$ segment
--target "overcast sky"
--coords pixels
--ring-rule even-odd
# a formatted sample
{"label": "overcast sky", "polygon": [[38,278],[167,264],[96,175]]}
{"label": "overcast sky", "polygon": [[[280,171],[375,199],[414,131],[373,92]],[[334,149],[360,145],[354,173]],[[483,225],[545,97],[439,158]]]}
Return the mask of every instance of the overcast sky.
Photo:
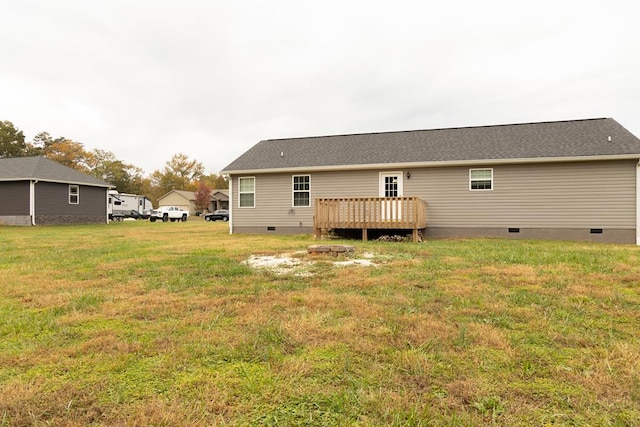
{"label": "overcast sky", "polygon": [[88,150],[97,148],[113,152],[117,158],[142,168],[148,174],[161,167],[178,152],[204,163],[207,173],[217,172],[261,139],[608,117],[612,117],[640,137],[640,4],[636,1],[545,0],[529,1],[332,1],[272,0],[266,1],[58,0],[54,1],[0,0],[0,120],[10,120],[30,140],[41,130],[83,143]]}

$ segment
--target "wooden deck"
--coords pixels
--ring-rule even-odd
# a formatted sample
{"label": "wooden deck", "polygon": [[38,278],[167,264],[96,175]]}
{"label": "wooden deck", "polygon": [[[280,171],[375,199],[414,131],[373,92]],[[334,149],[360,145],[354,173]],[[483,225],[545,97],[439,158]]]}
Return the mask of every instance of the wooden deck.
{"label": "wooden deck", "polygon": [[367,229],[413,229],[413,241],[418,241],[418,230],[426,228],[427,224],[427,214],[426,201],[416,197],[399,197],[393,198],[371,197],[363,198],[321,198],[315,200],[314,232],[317,239],[330,229],[361,229],[363,240],[367,240]]}

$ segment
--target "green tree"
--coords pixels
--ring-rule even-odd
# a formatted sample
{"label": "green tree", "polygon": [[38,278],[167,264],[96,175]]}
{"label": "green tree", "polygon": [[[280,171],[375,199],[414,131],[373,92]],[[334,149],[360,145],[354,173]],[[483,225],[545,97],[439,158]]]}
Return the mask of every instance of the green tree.
{"label": "green tree", "polygon": [[9,121],[0,121],[0,157],[20,157],[28,155],[28,149],[23,132],[19,130]]}
{"label": "green tree", "polygon": [[197,183],[201,180],[204,174],[204,166],[199,162],[189,159],[185,154],[176,154],[166,164],[162,171],[158,170],[154,171],[151,175],[151,180],[153,185],[158,188],[162,195],[172,190],[178,190],[195,191],[197,187]]}
{"label": "green tree", "polygon": [[135,193],[144,195],[149,198],[154,206],[158,207],[158,198],[165,194],[164,190],[154,185],[151,177],[142,177],[140,184],[140,190]]}
{"label": "green tree", "polygon": [[90,170],[89,166],[91,154],[85,150],[83,144],[64,138],[58,138],[58,139],[45,143],[43,149],[45,157],[49,158],[49,159],[82,172],[89,172]]}
{"label": "green tree", "polygon": [[145,194],[141,192],[142,188],[143,171],[140,168],[117,159],[112,152],[99,149],[95,149],[89,153],[87,160],[87,165],[90,174],[115,186],[118,191],[122,193]]}
{"label": "green tree", "polygon": [[30,152],[30,155],[45,155],[48,148],[54,143],[58,142],[62,142],[66,139],[64,137],[60,137],[56,139],[52,138],[48,132],[41,132],[36,134],[31,143],[28,143]]}
{"label": "green tree", "polygon": [[228,189],[228,182],[223,175],[214,173],[212,173],[203,177],[203,181],[212,189]]}

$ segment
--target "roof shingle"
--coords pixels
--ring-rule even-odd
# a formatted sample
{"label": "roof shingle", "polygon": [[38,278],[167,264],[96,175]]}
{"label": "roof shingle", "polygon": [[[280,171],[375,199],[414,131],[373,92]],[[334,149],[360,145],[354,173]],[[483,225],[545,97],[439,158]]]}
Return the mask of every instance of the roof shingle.
{"label": "roof shingle", "polygon": [[38,155],[38,157],[0,158],[0,181],[40,180],[45,181],[103,187],[112,187],[112,185],[94,177],[78,171]]}
{"label": "roof shingle", "polygon": [[492,160],[562,158],[629,155],[640,154],[640,140],[611,118],[594,119],[441,129],[297,138],[262,140],[226,167],[224,173],[267,170],[374,165],[415,163],[461,162],[479,160]]}

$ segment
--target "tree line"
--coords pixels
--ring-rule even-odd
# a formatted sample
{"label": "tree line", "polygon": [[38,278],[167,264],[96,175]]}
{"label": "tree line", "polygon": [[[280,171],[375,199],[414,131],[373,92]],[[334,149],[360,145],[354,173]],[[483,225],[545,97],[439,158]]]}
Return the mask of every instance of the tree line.
{"label": "tree line", "polygon": [[221,174],[206,174],[203,164],[180,153],[174,155],[162,169],[153,171],[149,176],[145,176],[144,171],[139,167],[119,160],[112,152],[100,149],[86,150],[82,143],[63,137],[53,137],[47,132],[39,132],[31,141],[27,141],[22,131],[9,121],[0,121],[0,158],[35,156],[42,156],[74,169],[93,176],[114,185],[119,192],[146,195],[156,206],[159,197],[174,189],[196,192],[196,205],[204,209],[208,204],[208,196],[212,189],[226,189],[229,185]]}

